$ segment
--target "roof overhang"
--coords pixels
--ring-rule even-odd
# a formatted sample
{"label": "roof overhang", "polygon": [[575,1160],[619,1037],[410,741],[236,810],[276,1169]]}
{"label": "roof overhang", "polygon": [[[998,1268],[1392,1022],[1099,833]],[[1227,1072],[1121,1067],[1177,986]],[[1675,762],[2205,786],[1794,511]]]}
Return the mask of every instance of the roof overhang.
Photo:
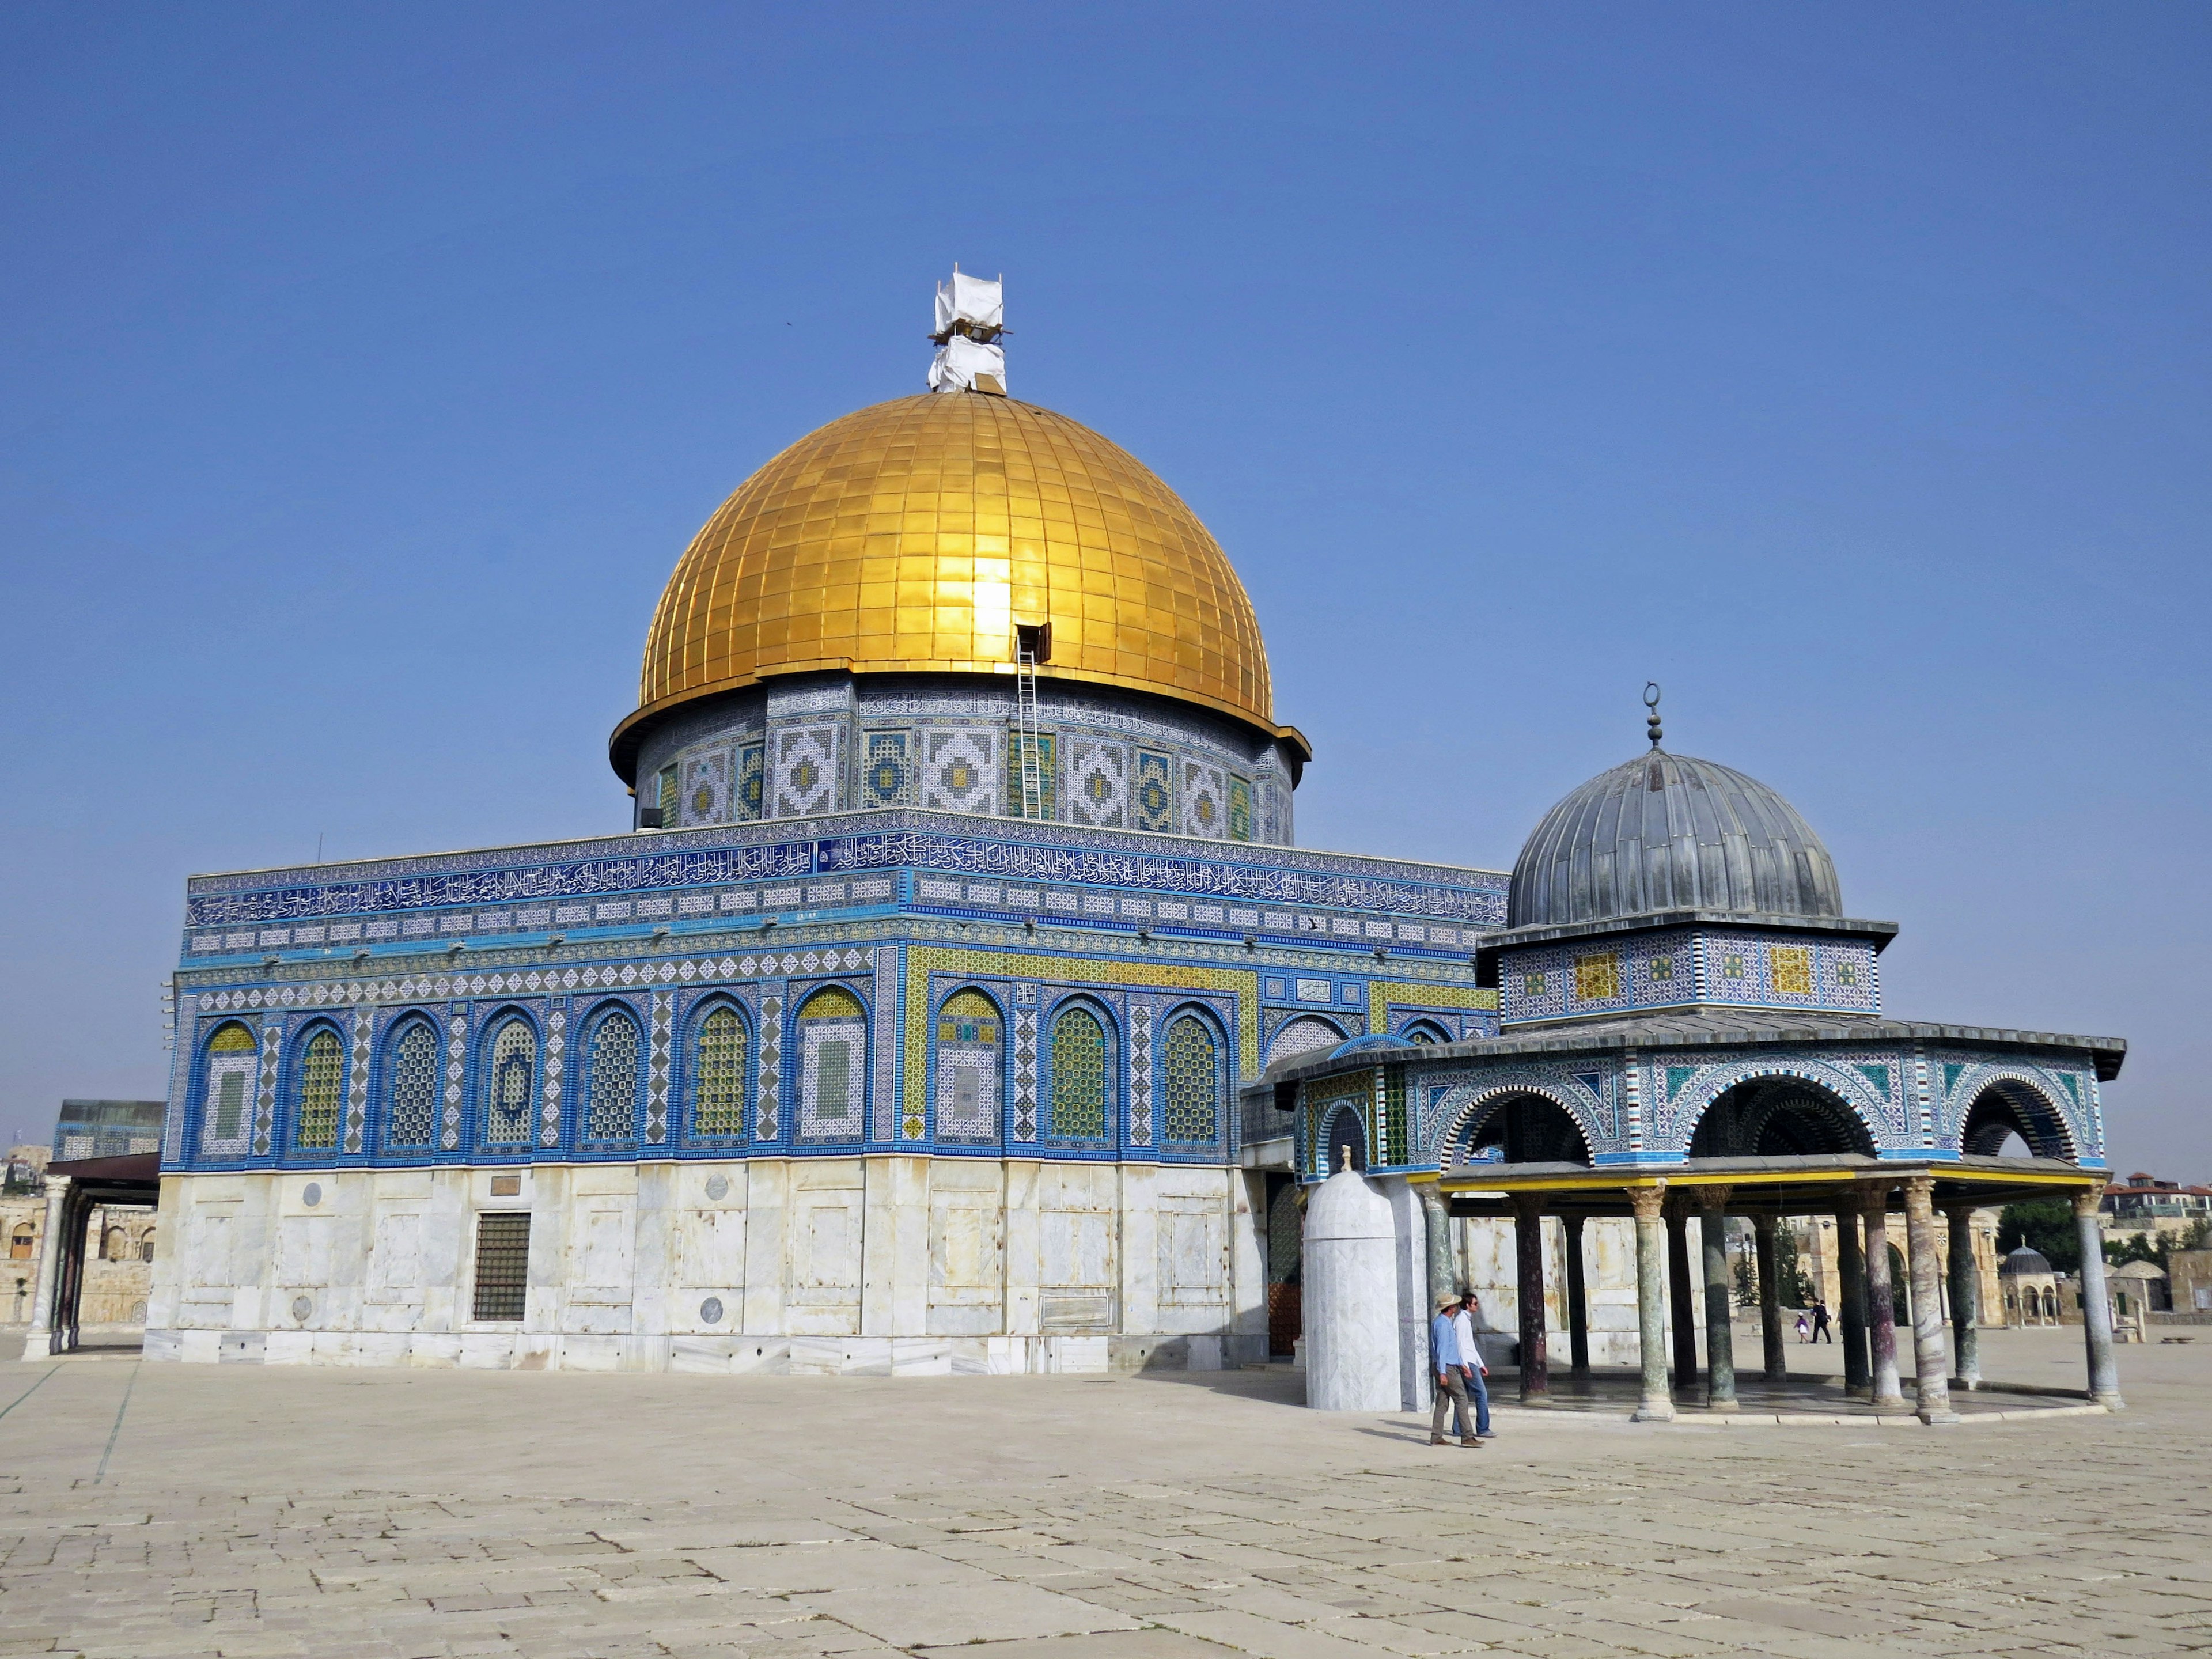
{"label": "roof overhang", "polygon": [[1952,1159],[1901,1159],[1844,1154],[1798,1157],[1698,1158],[1672,1163],[1595,1167],[1559,1164],[1464,1165],[1443,1170],[1436,1177],[1455,1214],[1474,1216],[1510,1214],[1522,1195],[1540,1195],[1548,1212],[1563,1215],[1619,1216],[1632,1214],[1632,1192],[1656,1188],[1685,1194],[1694,1206],[1699,1188],[1726,1188],[1728,1214],[1795,1216],[1860,1206],[1873,1188],[1887,1188],[1890,1207],[1901,1208],[1903,1182],[1920,1176],[1933,1179],[1936,1207],[1964,1203],[1984,1208],[2102,1188],[2106,1174],[2054,1159],[1971,1157]]}

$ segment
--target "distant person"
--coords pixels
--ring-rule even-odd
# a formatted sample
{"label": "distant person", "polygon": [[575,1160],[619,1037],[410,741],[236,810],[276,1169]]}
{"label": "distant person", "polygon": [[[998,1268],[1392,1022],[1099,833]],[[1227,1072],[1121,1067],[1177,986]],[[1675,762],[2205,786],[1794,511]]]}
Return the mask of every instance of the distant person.
{"label": "distant person", "polygon": [[1811,1326],[1806,1314],[1801,1311],[1797,1316],[1795,1323],[1796,1337],[1801,1344],[1806,1343],[1811,1340]]}
{"label": "distant person", "polygon": [[1834,1340],[1831,1328],[1831,1314],[1824,1300],[1816,1300],[1812,1309],[1813,1317],[1813,1334],[1810,1340],[1814,1342],[1826,1340],[1832,1345]]}
{"label": "distant person", "polygon": [[1477,1438],[1483,1439],[1495,1437],[1492,1430],[1490,1403],[1486,1386],[1486,1370],[1475,1335],[1474,1317],[1480,1307],[1472,1291],[1462,1294],[1458,1310],[1454,1316],[1455,1332],[1457,1337],[1463,1378],[1475,1404]]}
{"label": "distant person", "polygon": [[1432,1367],[1437,1382],[1430,1445],[1439,1446],[1448,1444],[1443,1431],[1448,1404],[1454,1412],[1462,1446],[1478,1447],[1481,1444],[1470,1425],[1467,1394],[1453,1315],[1459,1300],[1455,1295],[1449,1294],[1438,1297],[1431,1325]]}

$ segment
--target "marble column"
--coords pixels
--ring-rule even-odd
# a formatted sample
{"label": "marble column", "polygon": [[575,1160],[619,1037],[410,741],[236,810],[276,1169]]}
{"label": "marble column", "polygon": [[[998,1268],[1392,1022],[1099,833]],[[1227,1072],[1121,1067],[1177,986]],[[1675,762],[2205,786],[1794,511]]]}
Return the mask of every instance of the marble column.
{"label": "marble column", "polygon": [[1641,1399],[1633,1418],[1638,1421],[1671,1421],[1674,1416],[1669,1389],[1666,1351],[1665,1266],[1667,1229],[1662,1215],[1664,1187],[1633,1188],[1630,1193],[1635,1219]]}
{"label": "marble column", "polygon": [[1587,1298],[1583,1253],[1584,1217],[1571,1215],[1561,1217],[1565,1247],[1566,1310],[1571,1348],[1571,1376],[1585,1378],[1589,1371]]}
{"label": "marble column", "polygon": [[2102,1250],[2102,1232],[2098,1222],[2100,1188],[2075,1194],[2073,1204],[2081,1259],[2080,1274],[2090,1400],[2116,1412],[2125,1407],[2119,1389],[2113,1347],[2113,1334]]}
{"label": "marble column", "polygon": [[1426,1224],[1428,1306],[1433,1311],[1437,1298],[1461,1290],[1453,1255],[1448,1200],[1434,1180],[1419,1184],[1418,1190]]}
{"label": "marble column", "polygon": [[1516,1245],[1520,1359],[1520,1398],[1522,1404],[1548,1403],[1548,1364],[1547,1346],[1541,1197],[1536,1194],[1515,1194]]}
{"label": "marble column", "polygon": [[1870,1373],[1868,1360],[1864,1260],[1860,1241],[1860,1218],[1856,1208],[1840,1206],[1833,1213],[1837,1243],[1836,1256],[1839,1286],[1839,1304],[1836,1311],[1838,1340],[1842,1346],[1846,1396],[1866,1399],[1871,1395]]}
{"label": "marble column", "polygon": [[1763,1375],[1765,1381],[1778,1383],[1786,1381],[1788,1374],[1776,1264],[1778,1218],[1768,1213],[1753,1217],[1762,1342]]}
{"label": "marble column", "polygon": [[1695,1387],[1698,1373],[1695,1337],[1696,1320],[1694,1293],[1687,1243],[1688,1203],[1686,1194],[1676,1193],[1668,1196],[1664,1212],[1668,1253],[1668,1278],[1672,1316],[1674,1359],[1674,1389],[1685,1392]]}
{"label": "marble column", "polygon": [[1894,1411],[1905,1407],[1898,1372],[1887,1217],[1888,1187],[1875,1183],[1861,1188],[1862,1214],[1864,1231],[1864,1279],[1873,1403],[1878,1410]]}
{"label": "marble column", "polygon": [[1911,1287],[1917,1379],[1917,1413],[1926,1425],[1956,1423],[1959,1419],[1950,1403],[1942,1289],[1942,1269],[1935,1239],[1932,1176],[1913,1176],[1905,1182],[1908,1262]]}
{"label": "marble column", "polygon": [[70,1176],[47,1175],[45,1185],[46,1208],[29,1326],[21,1357],[25,1361],[45,1360],[61,1350],[56,1345],[57,1305],[62,1291],[65,1247],[65,1220]]}
{"label": "marble column", "polygon": [[1948,1266],[1954,1349],[1953,1378],[1960,1388],[1972,1391],[1980,1387],[1978,1350],[1978,1279],[1972,1248],[1972,1219],[1977,1207],[1969,1203],[1947,1206],[1945,1212],[1948,1224]]}
{"label": "marble column", "polygon": [[1729,1412],[1737,1409],[1732,1334],[1734,1297],[1726,1249],[1725,1205],[1730,1189],[1724,1185],[1698,1188],[1707,1351],[1708,1409]]}

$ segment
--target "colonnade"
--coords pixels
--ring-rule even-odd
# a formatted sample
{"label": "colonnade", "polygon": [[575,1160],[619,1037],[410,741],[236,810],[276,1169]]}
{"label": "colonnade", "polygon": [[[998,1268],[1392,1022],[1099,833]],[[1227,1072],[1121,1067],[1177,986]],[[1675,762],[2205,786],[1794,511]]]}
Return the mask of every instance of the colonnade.
{"label": "colonnade", "polygon": [[[1947,1201],[1948,1252],[1937,1248],[1936,1176],[1915,1175],[1893,1180],[1857,1178],[1825,1187],[1833,1204],[1842,1291],[1838,1324],[1847,1396],[1868,1401],[1878,1413],[1911,1410],[1929,1425],[1957,1422],[1950,1389],[1980,1386],[1970,1215],[1988,1200]],[[1738,1409],[1734,1290],[1725,1245],[1726,1218],[1748,1213],[1757,1251],[1763,1379],[1779,1383],[1788,1374],[1775,1255],[1782,1210],[1764,1195],[1757,1204],[1731,1202],[1738,1188],[1728,1183],[1653,1180],[1613,1188],[1634,1213],[1641,1378],[1637,1420],[1671,1421],[1680,1403],[1722,1413]],[[1582,1232],[1596,1191],[1577,1193],[1574,1208],[1559,1205],[1557,1191],[1510,1192],[1515,1231],[1522,1404],[1548,1404],[1553,1379],[1545,1305],[1544,1214],[1556,1209],[1565,1235],[1565,1299],[1571,1376],[1589,1372]],[[2122,1408],[2097,1216],[2099,1188],[2072,1195],[2082,1261],[2084,1329],[2089,1399],[2114,1411]],[[1909,1402],[1901,1388],[1891,1263],[1893,1201],[1901,1201],[1916,1394]],[[1452,1290],[1449,1254],[1431,1247],[1431,1292]],[[1698,1273],[1692,1277],[1688,1221],[1700,1219]],[[1701,1318],[1706,1340],[1701,1399],[1696,1333]]]}

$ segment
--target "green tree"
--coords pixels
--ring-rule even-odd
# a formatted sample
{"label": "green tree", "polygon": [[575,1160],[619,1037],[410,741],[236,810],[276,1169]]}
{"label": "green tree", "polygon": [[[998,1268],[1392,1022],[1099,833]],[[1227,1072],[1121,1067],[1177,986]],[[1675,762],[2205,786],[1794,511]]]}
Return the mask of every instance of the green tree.
{"label": "green tree", "polygon": [[2079,1239],[2070,1201],[2049,1198],[2006,1205],[2000,1213],[1997,1249],[2001,1256],[2024,1245],[2043,1254],[2056,1273],[2070,1273],[2080,1270]]}
{"label": "green tree", "polygon": [[1795,1227],[1785,1224],[1778,1229],[1775,1249],[1775,1270],[1780,1303],[1786,1307],[1809,1308],[1816,1297],[1815,1289],[1802,1267]]}

